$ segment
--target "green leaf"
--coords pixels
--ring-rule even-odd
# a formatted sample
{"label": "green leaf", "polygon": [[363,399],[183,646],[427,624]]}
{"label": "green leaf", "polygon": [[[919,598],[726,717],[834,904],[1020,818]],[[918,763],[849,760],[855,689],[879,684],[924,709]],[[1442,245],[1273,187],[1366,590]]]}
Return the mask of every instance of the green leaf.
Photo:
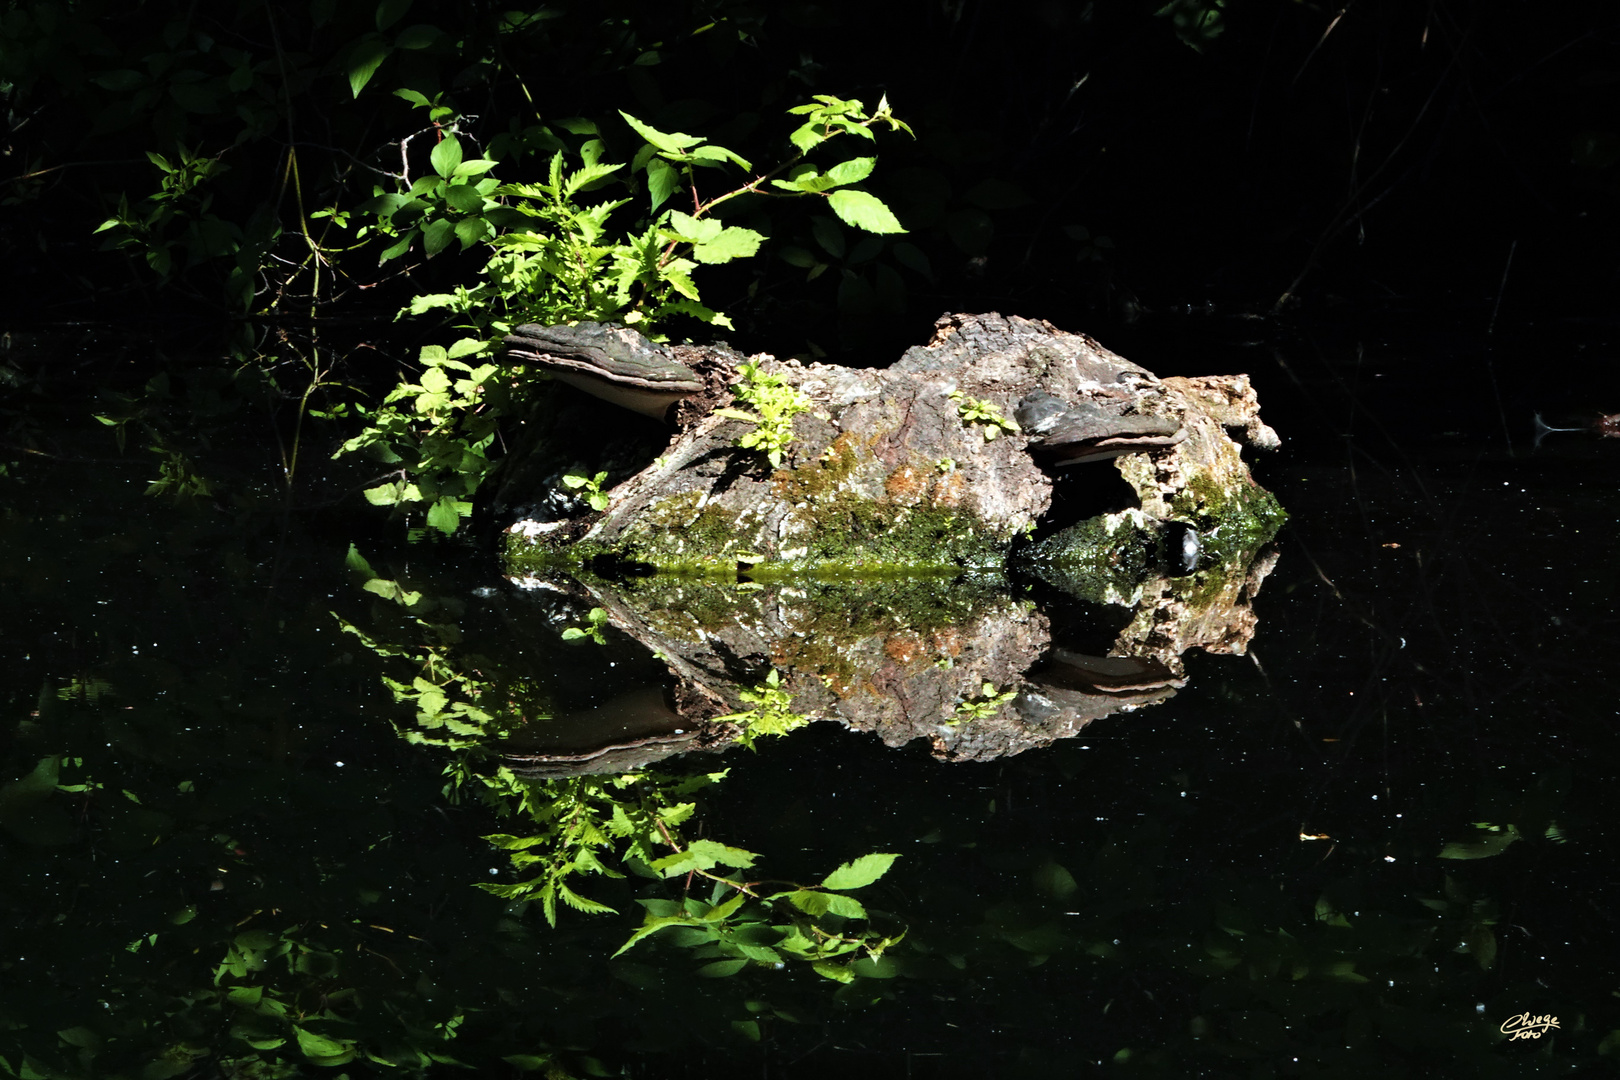
{"label": "green leaf", "polygon": [[597,163],[585,167],[570,175],[564,185],[563,194],[565,198],[570,198],[581,190],[622,168],[623,164],[611,164]]}
{"label": "green leaf", "polygon": [[410,8],[412,0],[380,0],[376,12],[376,26],[379,31],[385,29],[401,19]]}
{"label": "green leaf", "polygon": [[816,121],[812,121],[796,129],[790,136],[790,140],[796,148],[803,152],[807,152],[825,140],[826,136],[822,133],[824,125]]}
{"label": "green leaf", "polygon": [[845,223],[868,232],[879,234],[902,233],[906,231],[885,204],[875,196],[863,191],[847,189],[841,189],[832,193],[828,198],[833,210]]}
{"label": "green leaf", "polygon": [[1498,948],[1496,936],[1490,927],[1480,922],[1468,927],[1465,937],[1468,953],[1473,956],[1481,970],[1488,970],[1495,964]]}
{"label": "green leaf", "polygon": [[559,885],[559,896],[565,904],[574,909],[589,914],[617,914],[616,909],[604,904],[579,895],[564,885]]}
{"label": "green leaf", "polygon": [[347,72],[353,96],[357,99],[360,92],[370,80],[382,62],[392,52],[391,47],[379,38],[373,36],[364,39],[356,45],[350,54],[347,67]]}
{"label": "green leaf", "polygon": [[822,883],[823,888],[840,890],[861,888],[881,878],[897,858],[899,854],[887,853],[871,853],[844,864],[827,876]]}
{"label": "green leaf", "polygon": [[734,163],[743,169],[748,170],[752,168],[750,162],[734,152],[726,148],[713,145],[705,145],[695,148],[690,152],[690,156],[695,162],[704,163],[722,164],[726,162]]}
{"label": "green leaf", "polygon": [[724,977],[734,975],[746,967],[749,961],[745,959],[719,961],[705,965],[697,969],[696,974],[701,977],[710,978]]}
{"label": "green leaf", "polygon": [[691,254],[694,259],[701,263],[718,264],[753,256],[765,238],[761,233],[742,227],[726,227],[713,240],[694,245]]}
{"label": "green leaf", "polygon": [[456,531],[463,517],[470,514],[472,508],[470,502],[444,496],[439,498],[429,510],[427,516],[428,525],[438,529],[448,535]]}
{"label": "green leaf", "polygon": [[836,220],[819,215],[812,219],[811,228],[814,239],[827,253],[835,258],[842,258],[846,249],[844,235]]}
{"label": "green leaf", "polygon": [[452,208],[462,213],[474,213],[482,209],[484,201],[483,197],[473,186],[465,184],[452,184],[447,187],[444,193],[445,202]]}
{"label": "green leaf", "polygon": [[621,955],[641,940],[662,929],[673,926],[695,926],[698,920],[684,916],[669,916],[653,917],[649,913],[649,917],[643,925],[637,929],[621,948],[614,953],[614,957]]}
{"label": "green leaf", "polygon": [[551,1065],[553,1060],[549,1057],[521,1054],[503,1055],[502,1060],[523,1072],[538,1071]]}
{"label": "green leaf", "polygon": [[1049,860],[1035,870],[1034,881],[1036,889],[1049,898],[1059,901],[1066,900],[1078,890],[1078,885],[1072,874],[1060,864]]}
{"label": "green leaf", "polygon": [[847,965],[824,961],[817,961],[812,964],[812,969],[819,975],[841,983],[853,983],[855,976]]}
{"label": "green leaf", "polygon": [[379,256],[379,263],[387,262],[404,254],[409,248],[411,244],[420,234],[419,230],[413,228],[394,244],[385,249]]}
{"label": "green leaf", "polygon": [[333,1057],[352,1051],[352,1044],[347,1044],[307,1030],[295,1025],[294,1029],[300,1048],[307,1057],[319,1059]]}
{"label": "green leaf", "polygon": [[1516,830],[1511,830],[1498,833],[1489,833],[1476,840],[1446,843],[1439,853],[1438,858],[1466,860],[1491,857],[1502,853],[1510,845],[1520,838]]}
{"label": "green leaf", "polygon": [[861,157],[842,162],[828,170],[824,175],[836,185],[845,185],[859,182],[871,174],[876,164],[876,157]]}
{"label": "green leaf", "polygon": [[683,133],[665,133],[653,128],[621,110],[620,114],[631,127],[648,143],[667,153],[679,154],[688,149],[703,143],[704,139],[687,135]]}
{"label": "green leaf", "polygon": [[436,27],[425,24],[416,24],[402,31],[395,40],[395,47],[402,49],[417,50],[429,47],[443,35]]}
{"label": "green leaf", "polygon": [[438,219],[425,226],[422,231],[425,253],[430,258],[446,248],[455,237],[455,224],[447,219]]}
{"label": "green leaf", "polygon": [[367,560],[359,553],[355,544],[351,543],[345,561],[347,566],[369,580],[378,576]]}
{"label": "green leaf", "polygon": [[831,906],[831,894],[808,889],[800,889],[783,894],[777,894],[771,898],[784,897],[795,907],[813,917],[818,917],[827,914]]}
{"label": "green leaf", "polygon": [[463,153],[458,139],[453,135],[445,135],[434,147],[430,156],[430,162],[440,177],[450,178],[463,160]]}
{"label": "green leaf", "polygon": [[750,867],[758,855],[741,849],[732,848],[714,841],[706,840],[696,840],[684,851],[667,856],[651,863],[652,868],[666,878],[688,873],[694,870],[708,870],[718,865],[742,868]]}
{"label": "green leaf", "polygon": [[853,897],[837,893],[824,894],[829,897],[828,913],[849,919],[864,919],[868,918],[866,910],[862,904]]}
{"label": "green leaf", "polygon": [[394,506],[401,500],[401,487],[399,483],[394,482],[363,490],[363,494],[370,504],[380,506]]}
{"label": "green leaf", "polygon": [[933,277],[929,260],[923,251],[910,243],[901,242],[895,244],[893,248],[893,255],[896,261],[919,274],[926,279],[931,281]]}
{"label": "green leaf", "polygon": [[473,217],[456,222],[454,232],[456,236],[461,242],[463,251],[493,234],[489,225],[483,218]]}
{"label": "green leaf", "polygon": [[668,223],[665,227],[671,234],[683,240],[695,243],[703,243],[713,240],[719,236],[723,228],[722,223],[712,219],[700,219],[677,210],[671,210],[668,215]]}
{"label": "green leaf", "polygon": [[777,253],[780,258],[792,265],[799,268],[808,269],[816,265],[818,260],[811,252],[801,247],[789,245],[780,249]]}
{"label": "green leaf", "polygon": [[680,174],[675,168],[662,159],[655,159],[648,164],[647,173],[648,188],[651,201],[651,211],[655,212],[680,187]]}

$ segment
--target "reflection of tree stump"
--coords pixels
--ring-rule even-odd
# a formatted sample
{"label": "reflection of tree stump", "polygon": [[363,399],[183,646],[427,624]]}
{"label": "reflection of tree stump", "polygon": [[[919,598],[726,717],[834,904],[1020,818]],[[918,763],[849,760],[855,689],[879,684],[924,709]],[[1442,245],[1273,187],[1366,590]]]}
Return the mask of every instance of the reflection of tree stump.
{"label": "reflection of tree stump", "polygon": [[[676,695],[657,731],[649,729],[640,746],[629,745],[622,724],[603,724],[605,755],[589,755],[573,742],[550,749],[528,745],[518,760],[531,768],[544,764],[551,772],[612,770],[624,762],[722,746],[738,734],[736,725],[710,723],[718,715],[749,711],[743,692],[753,690],[774,670],[795,712],[874,734],[893,747],[924,738],[939,758],[988,761],[1073,736],[1097,719],[1167,699],[1186,683],[1181,653],[1186,648],[1242,653],[1254,631],[1253,597],[1273,560],[1266,558],[1253,565],[1236,559],[1179,579],[1154,578],[1140,584],[1140,604],[1108,655],[1084,655],[1053,639],[1047,618],[1027,601],[1015,599],[995,575],[891,580],[752,584],[661,575],[609,583],[581,570],[579,581],[558,576],[544,595],[570,592],[581,606],[604,608],[612,625],[663,658],[676,682]],[[579,739],[576,726],[565,737]]]}

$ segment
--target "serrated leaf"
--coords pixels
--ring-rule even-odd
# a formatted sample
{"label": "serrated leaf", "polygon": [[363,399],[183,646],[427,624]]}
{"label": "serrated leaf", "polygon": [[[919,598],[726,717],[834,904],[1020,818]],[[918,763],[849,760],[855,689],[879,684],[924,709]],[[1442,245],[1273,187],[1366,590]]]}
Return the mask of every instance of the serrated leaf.
{"label": "serrated leaf", "polygon": [[839,186],[857,183],[873,173],[876,163],[875,157],[862,157],[848,160],[840,163],[827,170],[824,175],[834,185]]}
{"label": "serrated leaf", "polygon": [[453,135],[446,135],[434,146],[430,156],[430,162],[436,173],[441,177],[448,178],[454,175],[455,169],[463,162],[463,152],[458,139]]}
{"label": "serrated leaf", "polygon": [[703,138],[690,136],[683,133],[664,133],[621,110],[620,114],[629,125],[648,143],[667,153],[679,154],[688,149],[704,142]]}
{"label": "serrated leaf", "polygon": [[665,229],[681,239],[695,243],[710,242],[718,237],[723,229],[722,223],[712,219],[699,219],[680,211],[671,210]]}
{"label": "serrated leaf", "polygon": [[829,897],[828,913],[849,919],[864,919],[868,918],[866,910],[862,904],[853,897],[838,893],[824,894]]}
{"label": "serrated leaf", "polygon": [[750,162],[734,152],[726,148],[714,145],[705,145],[694,148],[690,153],[690,157],[696,162],[711,162],[718,165],[727,162],[733,163],[745,170],[752,169]]}
{"label": "serrated leaf", "polygon": [[854,981],[854,974],[847,965],[824,961],[812,962],[812,969],[818,974],[829,979],[842,983],[850,983]]}
{"label": "serrated leaf", "polygon": [[648,189],[651,201],[650,211],[655,212],[680,187],[680,174],[675,168],[662,159],[655,159],[648,163],[647,172]]}
{"label": "serrated leaf", "polygon": [[663,275],[664,279],[678,292],[691,301],[698,301],[702,298],[696,285],[687,274],[675,271],[671,268],[665,268]]}
{"label": "serrated leaf", "polygon": [[881,878],[899,856],[893,853],[871,853],[844,864],[827,876],[822,883],[823,888],[840,890],[861,888]]}
{"label": "serrated leaf", "polygon": [[863,191],[848,189],[841,189],[831,193],[827,198],[833,210],[845,223],[868,232],[882,234],[902,233],[906,231],[886,205],[875,196]]}
{"label": "serrated leaf", "polygon": [[789,903],[812,917],[819,917],[827,913],[831,905],[831,897],[829,893],[806,889],[802,889],[784,894]]}
{"label": "serrated leaf", "polygon": [[428,525],[447,534],[452,534],[458,529],[463,516],[471,513],[471,503],[445,496],[438,499],[429,510],[427,516]]}
{"label": "serrated leaf", "polygon": [[717,264],[753,256],[758,250],[764,239],[763,234],[743,227],[729,227],[722,230],[713,240],[694,245],[691,253],[693,258],[699,262],[710,264]]}
{"label": "serrated leaf", "polygon": [[805,124],[791,133],[790,140],[796,148],[805,153],[827,139],[822,132],[824,124],[814,121]]}
{"label": "serrated leaf", "polygon": [[600,163],[589,165],[571,174],[565,182],[563,191],[564,197],[571,197],[583,188],[623,168],[622,164],[605,164]]}
{"label": "serrated leaf", "polygon": [[363,494],[369,503],[380,506],[389,506],[396,505],[400,500],[400,485],[396,483],[390,483],[363,490]]}
{"label": "serrated leaf", "polygon": [[649,865],[664,877],[672,877],[698,870],[708,870],[718,865],[742,868],[750,867],[757,856],[753,853],[729,847],[711,840],[696,840],[685,850],[656,860]]}
{"label": "serrated leaf", "polygon": [[582,896],[574,892],[565,885],[560,885],[558,891],[560,899],[571,908],[589,914],[617,914],[616,909],[609,906]]}
{"label": "serrated leaf", "polygon": [[705,965],[697,969],[696,974],[701,977],[708,978],[724,977],[734,975],[741,971],[749,962],[745,959],[735,959],[719,961]]}

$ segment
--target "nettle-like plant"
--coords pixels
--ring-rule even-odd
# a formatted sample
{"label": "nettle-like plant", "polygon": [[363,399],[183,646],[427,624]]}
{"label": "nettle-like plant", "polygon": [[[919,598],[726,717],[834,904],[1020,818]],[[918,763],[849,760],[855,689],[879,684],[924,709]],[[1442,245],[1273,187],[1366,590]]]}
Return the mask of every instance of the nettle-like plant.
{"label": "nettle-like plant", "polygon": [[[481,243],[489,252],[478,282],[449,292],[416,296],[407,310],[414,315],[447,310],[473,335],[422,351],[423,374],[417,382],[402,381],[339,453],[363,451],[399,469],[389,482],[366,491],[372,503],[408,509],[426,508],[430,525],[451,534],[470,511],[470,496],[494,466],[487,453],[500,418],[522,408],[536,375],[500,364],[493,341],[521,323],[558,324],[583,320],[621,322],[659,340],[661,326],[676,315],[729,329],[726,315],[704,304],[694,275],[700,268],[752,257],[767,238],[759,230],[725,222],[720,209],[747,195],[759,206],[777,198],[818,198],[849,226],[880,235],[905,231],[881,199],[857,186],[875,171],[876,156],[852,156],[824,168],[807,155],[844,135],[875,142],[875,128],[910,131],[884,100],[869,114],[861,102],[824,95],[787,111],[802,120],[788,138],[797,152],[767,171],[757,172],[747,158],[698,136],[661,131],[624,112],[619,115],[644,144],[628,163],[609,163],[603,134],[591,120],[564,121],[558,125],[584,142],[573,148],[546,128],[529,133],[527,145],[551,150],[544,181],[506,184],[494,174],[505,163],[493,156],[468,157],[452,110],[411,90],[399,95],[428,110],[430,121],[445,133],[429,155],[433,175],[399,179],[399,191],[380,191],[360,208],[359,234],[385,236],[384,262],[419,248],[429,259],[458,243],[463,251]],[[740,170],[754,176],[717,194],[705,195],[701,173]],[[759,447],[779,457],[762,422]],[[633,221],[625,208],[644,197],[642,215]],[[521,159],[520,139],[499,144]],[[678,197],[689,200],[684,210],[668,204]]]}

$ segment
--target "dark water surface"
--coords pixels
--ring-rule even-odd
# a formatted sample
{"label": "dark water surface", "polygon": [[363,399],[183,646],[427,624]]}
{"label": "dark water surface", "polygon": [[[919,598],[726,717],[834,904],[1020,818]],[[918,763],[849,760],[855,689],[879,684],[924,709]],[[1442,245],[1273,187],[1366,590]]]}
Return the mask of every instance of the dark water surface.
{"label": "dark water surface", "polygon": [[[0,554],[4,950],[0,952],[0,1073],[22,1076],[353,1075],[464,1064],[500,1074],[809,1076],[831,1070],[886,1076],[1411,1076],[1604,1075],[1620,1055],[1620,881],[1611,834],[1617,761],[1620,441],[1558,433],[1533,446],[1532,414],[1566,422],[1620,409],[1616,340],[1604,326],[1500,328],[1494,342],[1450,327],[1284,331],[1261,324],[1192,320],[1134,331],[1106,343],[1162,375],[1250,372],[1284,449],[1255,461],[1256,475],[1290,511],[1248,656],[1189,655],[1189,684],[1168,702],[1098,720],[1075,738],[988,764],[952,764],[823,724],[663,769],[731,770],[699,793],[690,833],[758,853],[762,876],[810,882],[866,852],[898,852],[892,871],[858,895],[907,937],[839,984],[796,962],[703,978],[707,958],[659,935],[612,959],[642,918],[636,898],[679,896],[683,882],[580,876],[580,890],[619,914],[542,913],[471,887],[517,879],[485,834],[522,832],[445,768],[479,766],[454,728],[422,729],[381,678],[412,682],[413,661],[365,646],[411,641],[538,709],[573,714],[659,686],[664,665],[617,634],[565,643],[479,546],[400,542],[329,478],[328,507],[287,510],[266,470],[276,446],[246,418],[192,464],[216,489],[186,503],[144,494],[162,461],[133,430],[122,455],[91,401],[30,402],[24,380],[7,397]],[[380,575],[428,598],[405,610],[344,564],[352,543]],[[1557,1023],[1515,1040],[1501,1029],[1523,1013]]]}

